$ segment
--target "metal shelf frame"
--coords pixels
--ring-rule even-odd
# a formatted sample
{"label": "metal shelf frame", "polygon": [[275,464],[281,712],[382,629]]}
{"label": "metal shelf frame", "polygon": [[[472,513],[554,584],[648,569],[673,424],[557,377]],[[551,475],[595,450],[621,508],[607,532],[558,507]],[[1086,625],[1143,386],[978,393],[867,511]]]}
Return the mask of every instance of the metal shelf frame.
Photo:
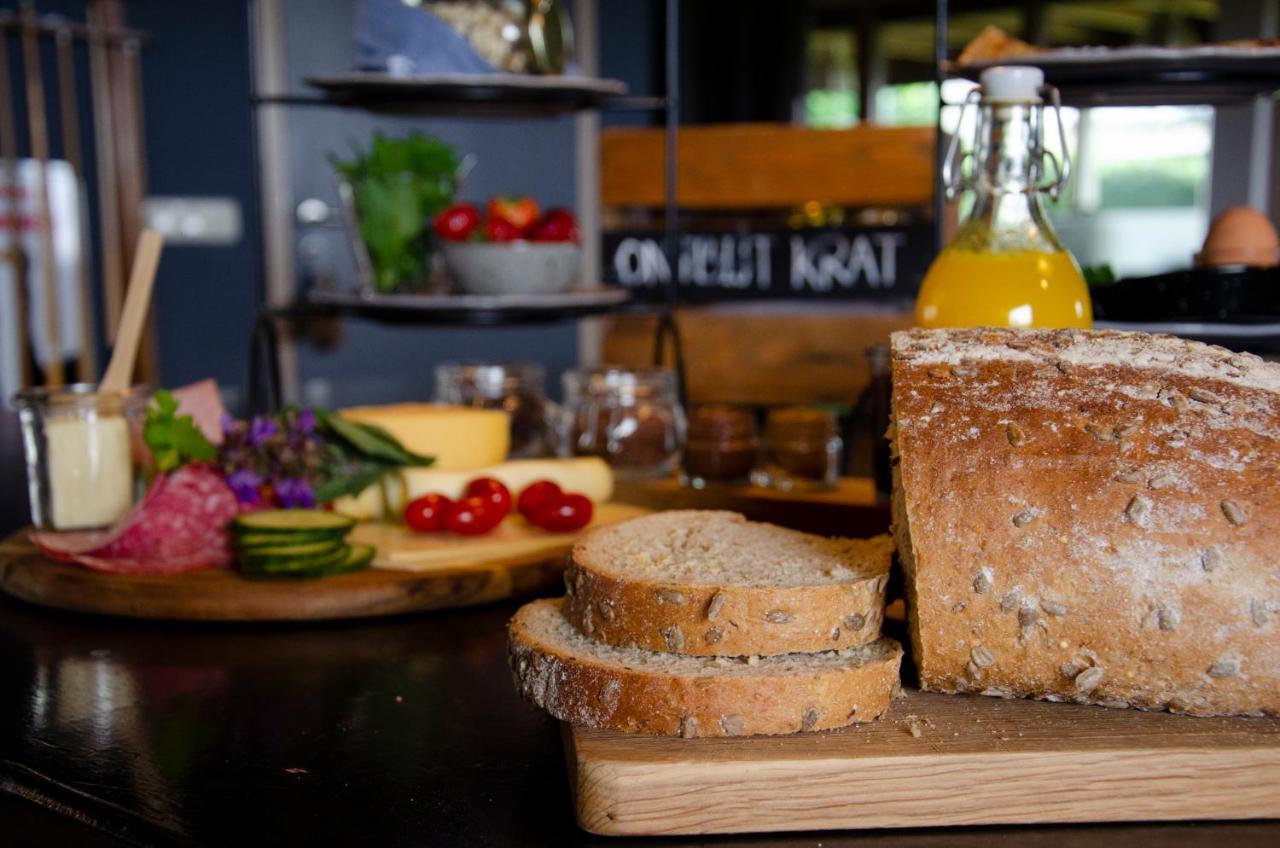
{"label": "metal shelf frame", "polygon": [[[662,304],[656,307],[658,318],[654,349],[654,365],[662,365],[669,344],[680,397],[687,404],[687,384],[682,345],[674,313],[679,301],[678,257],[680,228],[677,192],[680,91],[680,41],[678,0],[665,0],[664,93],[656,97],[611,96],[592,104],[550,104],[543,98],[531,98],[528,104],[518,104],[509,98],[500,103],[473,98],[401,103],[397,113],[427,115],[447,113],[457,118],[460,105],[466,104],[467,117],[517,117],[538,118],[585,110],[661,112],[666,130],[665,149],[664,250],[671,273]],[[470,310],[399,309],[373,306],[342,306],[301,301],[285,306],[272,305],[267,295],[267,227],[260,226],[257,287],[259,308],[251,333],[248,396],[250,409],[255,412],[278,410],[282,404],[280,354],[281,328],[291,322],[346,317],[362,318],[392,324],[445,327],[485,327],[562,322],[594,315],[626,313],[641,314],[654,312],[654,306],[630,303],[559,309],[496,308],[487,307]],[[258,95],[257,48],[250,45],[250,77],[254,90],[250,98],[252,132],[253,186],[261,217],[265,212],[262,165],[259,148],[259,110],[265,106],[341,108],[367,108],[363,104],[321,95]],[[251,0],[247,13],[252,40],[256,38],[257,0]]]}

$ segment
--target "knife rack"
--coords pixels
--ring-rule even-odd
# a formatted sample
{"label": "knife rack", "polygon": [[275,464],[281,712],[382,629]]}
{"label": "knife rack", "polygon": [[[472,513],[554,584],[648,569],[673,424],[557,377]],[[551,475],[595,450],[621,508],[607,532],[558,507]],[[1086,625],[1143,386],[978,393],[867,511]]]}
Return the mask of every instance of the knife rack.
{"label": "knife rack", "polygon": [[[0,233],[8,233],[7,247],[0,251],[0,267],[14,282],[10,304],[17,314],[17,337],[0,345],[0,366],[10,357],[9,373],[16,373],[16,389],[34,385],[59,386],[69,381],[96,382],[103,348],[111,347],[125,294],[125,277],[142,226],[145,183],[140,55],[146,34],[126,26],[124,0],[88,0],[83,23],[39,11],[34,2],[24,2],[17,11],[0,12],[0,185]],[[50,168],[64,168],[68,164],[74,177],[80,246],[73,291],[78,307],[73,331],[66,327],[59,301],[68,288],[55,267],[54,219],[50,202]],[[141,346],[137,375],[140,382],[154,382],[157,372],[154,325],[148,323]],[[35,336],[44,337],[53,356],[38,364],[33,349]],[[74,364],[60,357],[70,332],[77,341]],[[37,326],[29,307],[36,295],[45,307]],[[34,170],[34,191],[28,198],[21,172]],[[80,109],[80,87],[88,86],[90,110]],[[17,78],[10,75],[10,50],[19,58]],[[96,232],[90,233],[90,202],[96,210]],[[34,243],[20,237],[23,229],[35,230]]]}

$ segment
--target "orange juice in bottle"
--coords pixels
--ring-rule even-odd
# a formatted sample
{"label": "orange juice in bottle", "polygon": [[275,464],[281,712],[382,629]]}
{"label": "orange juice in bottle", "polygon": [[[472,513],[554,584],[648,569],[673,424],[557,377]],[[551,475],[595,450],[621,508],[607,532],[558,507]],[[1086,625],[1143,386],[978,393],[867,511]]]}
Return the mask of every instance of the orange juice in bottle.
{"label": "orange juice in bottle", "polygon": [[[1091,327],[1092,320],[1089,293],[1077,263],[1058,238],[1044,214],[1040,194],[1048,192],[1055,200],[1067,176],[1069,161],[1065,156],[1061,167],[1043,148],[1043,72],[1030,67],[997,67],[983,72],[978,105],[977,137],[969,173],[953,180],[954,138],[944,174],[949,197],[964,187],[974,192],[974,206],[952,243],[939,253],[926,274],[916,301],[916,323],[924,327],[999,326],[1032,327]],[[1046,157],[1054,163],[1056,174],[1050,186],[1041,184]]]}

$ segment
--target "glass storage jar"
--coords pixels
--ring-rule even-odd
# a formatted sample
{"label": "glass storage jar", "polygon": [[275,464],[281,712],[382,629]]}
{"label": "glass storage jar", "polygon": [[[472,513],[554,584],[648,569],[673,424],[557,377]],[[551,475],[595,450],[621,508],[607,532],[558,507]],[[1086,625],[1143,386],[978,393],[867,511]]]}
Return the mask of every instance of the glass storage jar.
{"label": "glass storage jar", "polygon": [[435,401],[441,403],[507,411],[510,417],[510,457],[527,458],[543,456],[553,452],[553,429],[554,407],[545,397],[545,370],[541,365],[527,362],[495,363],[445,363],[436,368]]}
{"label": "glass storage jar", "polygon": [[891,421],[891,365],[888,344],[875,344],[866,349],[869,377],[867,392],[867,412],[870,441],[872,451],[871,462],[872,474],[878,501],[887,502],[892,494],[891,436],[889,432]]}
{"label": "glass storage jar", "polygon": [[25,389],[14,396],[23,440],[31,519],[36,528],[51,530],[75,530],[107,527],[126,515],[143,492],[141,468],[146,451],[140,439],[151,392],[139,386],[121,393],[99,394],[92,384],[78,384],[66,387]]}
{"label": "glass storage jar", "polygon": [[764,445],[764,462],[752,478],[756,484],[786,491],[799,490],[832,489],[837,486],[844,442],[839,435],[835,417],[830,411],[814,407],[794,406],[770,410],[766,423]]}
{"label": "glass storage jar", "polygon": [[695,408],[690,414],[683,456],[681,483],[700,489],[712,483],[733,484],[746,484],[756,463],[759,445],[754,417],[750,411],[724,405],[708,405]]}
{"label": "glass storage jar", "polygon": [[685,415],[679,399],[675,372],[664,368],[634,369],[604,367],[571,369],[563,375],[564,406],[561,414],[560,451],[562,456],[595,455],[606,460],[620,479],[649,479],[670,475],[678,465],[686,427]]}

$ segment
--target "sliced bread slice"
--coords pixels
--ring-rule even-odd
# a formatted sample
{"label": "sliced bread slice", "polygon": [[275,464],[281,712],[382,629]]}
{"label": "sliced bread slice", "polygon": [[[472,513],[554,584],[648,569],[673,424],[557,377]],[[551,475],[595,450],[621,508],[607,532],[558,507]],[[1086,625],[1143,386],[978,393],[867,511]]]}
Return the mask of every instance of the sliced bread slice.
{"label": "sliced bread slice", "polygon": [[543,599],[522,606],[509,624],[509,661],[517,687],[525,697],[560,720],[601,729],[684,737],[777,734],[830,729],[875,719],[884,712],[897,689],[902,649],[897,642],[886,638],[857,648],[808,654],[745,658],[697,657],[618,648],[596,642],[581,634],[563,615],[561,599]]}
{"label": "sliced bread slice", "polygon": [[702,656],[739,656],[801,653],[855,647],[879,639],[893,543],[888,535],[867,539],[831,539],[755,522],[733,512],[688,510],[654,514],[591,531],[575,545],[566,578],[565,616],[585,635],[611,645]]}

